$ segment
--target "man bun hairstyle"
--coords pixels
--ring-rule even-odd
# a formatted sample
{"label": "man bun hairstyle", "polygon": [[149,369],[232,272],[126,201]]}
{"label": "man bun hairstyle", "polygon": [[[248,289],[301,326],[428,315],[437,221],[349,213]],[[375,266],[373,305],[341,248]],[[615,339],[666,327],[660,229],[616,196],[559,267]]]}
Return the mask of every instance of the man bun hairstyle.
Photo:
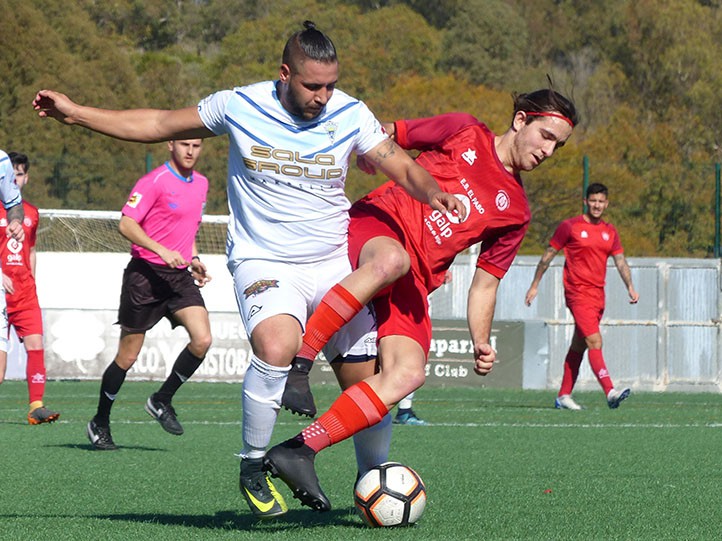
{"label": "man bun hairstyle", "polygon": [[307,20],[303,22],[304,30],[297,31],[289,38],[284,48],[282,59],[282,63],[291,66],[295,63],[305,58],[324,63],[338,62],[336,49],[330,38],[317,29],[314,22]]}

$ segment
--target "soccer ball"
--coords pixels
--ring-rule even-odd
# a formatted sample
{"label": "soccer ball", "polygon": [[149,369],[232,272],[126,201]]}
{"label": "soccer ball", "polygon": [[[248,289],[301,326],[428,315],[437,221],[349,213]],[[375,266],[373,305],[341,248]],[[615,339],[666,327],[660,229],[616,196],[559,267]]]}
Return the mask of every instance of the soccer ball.
{"label": "soccer ball", "polygon": [[426,492],[424,484],[418,474],[408,466],[395,462],[386,462],[371,469],[360,478],[355,485],[354,498],[356,508],[366,524],[373,527],[406,526],[413,524],[422,516],[426,503]]}

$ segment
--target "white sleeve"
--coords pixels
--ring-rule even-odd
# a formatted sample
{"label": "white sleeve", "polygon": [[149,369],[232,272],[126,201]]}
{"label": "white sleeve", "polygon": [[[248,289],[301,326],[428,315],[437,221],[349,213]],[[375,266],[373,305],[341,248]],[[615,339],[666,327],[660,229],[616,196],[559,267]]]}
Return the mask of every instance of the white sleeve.
{"label": "white sleeve", "polygon": [[380,123],[364,103],[360,102],[361,107],[360,116],[360,131],[356,150],[358,154],[365,154],[381,143],[389,138],[383,129]]}
{"label": "white sleeve", "polygon": [[216,135],[221,135],[227,133],[227,128],[225,122],[225,116],[227,104],[235,92],[231,90],[224,90],[213,93],[202,99],[198,105],[198,112],[205,126]]}
{"label": "white sleeve", "polygon": [[0,151],[0,196],[5,210],[22,202],[20,190],[13,180],[15,179],[14,170],[11,161],[5,152]]}

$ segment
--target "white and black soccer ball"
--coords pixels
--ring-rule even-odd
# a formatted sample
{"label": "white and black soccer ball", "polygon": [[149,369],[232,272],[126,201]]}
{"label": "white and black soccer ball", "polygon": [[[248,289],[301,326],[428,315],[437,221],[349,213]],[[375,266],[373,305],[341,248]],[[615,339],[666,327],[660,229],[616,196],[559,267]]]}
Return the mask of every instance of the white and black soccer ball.
{"label": "white and black soccer ball", "polygon": [[426,489],[419,475],[409,467],[397,462],[387,462],[369,470],[358,480],[355,486],[354,497],[355,505],[359,513],[366,524],[373,527],[406,526],[416,523],[423,513],[426,503]]}

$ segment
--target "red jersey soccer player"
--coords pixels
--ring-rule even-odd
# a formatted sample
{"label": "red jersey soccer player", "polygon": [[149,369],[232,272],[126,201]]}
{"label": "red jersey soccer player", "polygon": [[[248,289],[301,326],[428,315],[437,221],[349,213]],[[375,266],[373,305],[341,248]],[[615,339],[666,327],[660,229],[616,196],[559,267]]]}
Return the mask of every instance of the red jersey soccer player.
{"label": "red jersey soccer player", "polygon": [[511,127],[499,137],[470,115],[449,114],[427,119],[396,122],[389,131],[402,148],[423,150],[416,161],[429,171],[444,191],[455,195],[468,209],[464,220],[432,209],[411,199],[406,193],[387,183],[352,206],[349,230],[349,256],[355,271],[330,290],[308,322],[302,347],[290,373],[282,404],[292,411],[309,415],[316,413],[305,373],[325,341],[372,298],[377,318],[380,371],[347,388],[326,413],[295,437],[272,448],[266,455],[266,468],[288,485],[303,504],[322,511],[330,509],[330,503],[320,487],[314,468],[315,453],[379,422],[397,402],[423,384],[431,334],[427,295],[442,284],[446,272],[457,254],[481,241],[481,248],[468,299],[468,323],[474,346],[475,371],[482,376],[491,371],[496,355],[489,343],[497,289],[518,251],[530,220],[530,211],[519,172],[535,169],[569,138],[577,121],[574,104],[553,90],[545,89],[516,97]]}
{"label": "red jersey soccer player", "polygon": [[571,394],[578,375],[584,352],[587,348],[590,366],[604,391],[609,407],[614,409],[631,394],[629,388],[618,390],[614,388],[602,354],[602,341],[599,325],[605,306],[605,283],[607,259],[611,255],[628,292],[631,303],[638,303],[639,295],[633,287],[631,273],[625,259],[619,236],[614,226],[602,220],[602,216],[608,205],[608,188],[602,184],[594,183],[588,187],[585,201],[587,208],[585,214],[565,220],[559,225],[538,265],[531,285],[526,295],[526,302],[529,306],[536,296],[540,280],[559,250],[564,249],[565,261],[563,278],[566,304],[575,319],[575,332],[565,360],[562,383],[554,406],[559,409],[581,410],[581,406],[572,399]]}
{"label": "red jersey soccer player", "polygon": [[[5,210],[0,207],[0,238],[5,239],[0,246],[0,255],[2,263],[3,283],[6,293],[8,324],[14,327],[27,352],[26,374],[29,398],[28,422],[33,425],[53,422],[58,419],[60,414],[45,407],[43,401],[46,378],[46,370],[44,362],[43,328],[42,315],[36,291],[35,273],[36,267],[36,253],[35,248],[39,214],[36,207],[23,200],[22,204],[24,212],[23,227],[25,231],[25,239],[22,243],[4,234],[7,223]],[[29,180],[29,161],[26,155],[12,152],[8,154],[12,162],[15,174],[15,182],[21,190]]]}

